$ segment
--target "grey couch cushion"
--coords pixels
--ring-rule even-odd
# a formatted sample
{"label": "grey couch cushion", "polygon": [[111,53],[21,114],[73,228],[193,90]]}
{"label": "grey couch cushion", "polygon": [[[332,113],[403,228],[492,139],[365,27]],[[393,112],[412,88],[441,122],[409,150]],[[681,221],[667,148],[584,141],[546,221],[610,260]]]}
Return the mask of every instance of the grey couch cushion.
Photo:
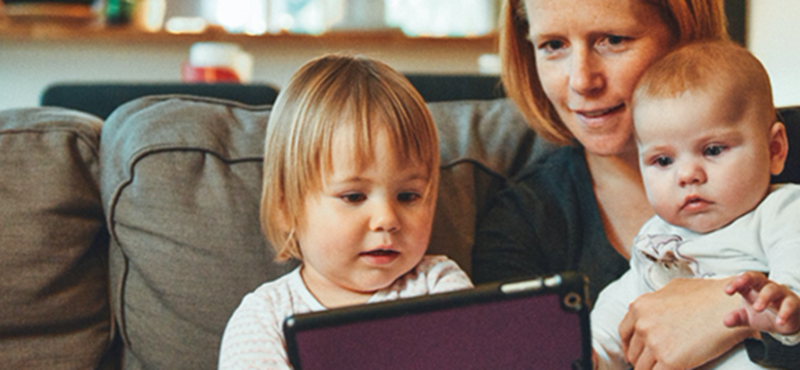
{"label": "grey couch cushion", "polygon": [[[218,347],[225,324],[243,296],[262,283],[282,275],[295,265],[273,263],[273,251],[263,240],[258,221],[264,132],[269,112],[268,107],[252,107],[214,99],[180,96],[146,97],[124,105],[110,116],[103,129],[101,189],[111,235],[111,264],[112,298],[125,344],[125,368],[212,369],[216,366]],[[448,254],[469,271],[475,215],[491,194],[503,184],[504,178],[535,157],[534,137],[512,105],[504,100],[476,102],[431,103],[430,107],[441,133],[442,177],[430,252]]]}
{"label": "grey couch cushion", "polygon": [[445,254],[457,261],[466,272],[471,274],[471,251],[474,239],[475,219],[491,196],[504,185],[506,178],[513,176],[522,168],[555,147],[539,138],[526,125],[513,103],[504,98],[486,101],[462,101],[430,103],[429,108],[439,131],[441,162],[440,185],[433,231],[428,252],[432,254]]}
{"label": "grey couch cushion", "polygon": [[216,369],[217,353],[224,325],[243,295],[265,281],[271,280],[287,272],[293,265],[273,263],[273,251],[263,240],[258,220],[264,128],[268,115],[267,108],[252,108],[230,102],[222,103],[213,99],[171,98],[145,98],[125,105],[110,116],[103,128],[101,186],[111,237],[111,266],[112,300],[125,345],[124,364],[126,369]]}
{"label": "grey couch cushion", "polygon": [[108,299],[107,254],[108,243],[97,181],[99,137],[102,122],[94,116],[56,108],[34,108],[0,111],[0,256],[0,367],[10,369],[32,368],[43,369],[92,369],[108,365],[100,365],[110,344],[112,321]]}

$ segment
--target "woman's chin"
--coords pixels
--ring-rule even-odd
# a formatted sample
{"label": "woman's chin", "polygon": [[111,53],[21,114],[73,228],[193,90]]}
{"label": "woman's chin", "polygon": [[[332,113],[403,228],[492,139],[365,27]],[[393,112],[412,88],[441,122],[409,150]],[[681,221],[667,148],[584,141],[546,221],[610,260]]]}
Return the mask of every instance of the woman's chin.
{"label": "woman's chin", "polygon": [[583,146],[585,151],[589,155],[601,157],[626,157],[630,155],[636,156],[636,146],[632,135],[603,135],[605,136],[597,137],[579,138],[579,140]]}

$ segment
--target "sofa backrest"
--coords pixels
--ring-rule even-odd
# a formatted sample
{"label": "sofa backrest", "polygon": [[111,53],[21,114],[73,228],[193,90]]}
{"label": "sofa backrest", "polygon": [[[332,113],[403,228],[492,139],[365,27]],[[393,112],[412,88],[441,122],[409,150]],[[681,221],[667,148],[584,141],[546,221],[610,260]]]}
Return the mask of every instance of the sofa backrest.
{"label": "sofa backrest", "polygon": [[232,100],[251,105],[272,104],[278,96],[278,88],[265,84],[211,83],[133,83],[69,82],[59,82],[46,87],[40,97],[40,105],[68,108],[89,113],[105,119],[118,107],[127,102],[146,96],[172,94],[187,94]]}
{"label": "sofa backrest", "polygon": [[[58,82],[46,87],[40,97],[40,105],[68,108],[89,113],[105,119],[118,107],[125,103],[141,97],[154,95],[181,94],[210,97],[235,101],[251,105],[262,105],[275,103],[279,88],[266,84],[208,83],[174,83],[164,82],[160,83],[124,82]],[[427,102],[466,100],[490,100],[504,97],[505,93],[501,85],[499,76],[472,74],[407,74],[406,76]]]}
{"label": "sofa backrest", "polygon": [[99,144],[102,121],[95,116],[58,108],[34,108],[0,111],[0,369],[111,369],[119,365],[112,349],[113,323],[108,300],[108,242],[97,180],[99,169]]}
{"label": "sofa backrest", "polygon": [[[215,368],[221,335],[230,316],[246,293],[296,267],[294,263],[275,263],[273,250],[264,240],[258,221],[262,170],[264,133],[269,114],[269,106],[254,107],[223,100],[184,96],[145,97],[122,106],[111,115],[103,127],[101,147],[101,187],[104,209],[111,236],[110,268],[113,307],[125,345],[125,368]],[[491,194],[502,186],[506,177],[533,160],[540,147],[516,110],[505,99],[429,104],[441,136],[442,175],[430,252],[447,254],[469,271],[475,216]]]}
{"label": "sofa backrest", "polygon": [[[228,101],[186,96],[163,96],[138,99],[119,108],[102,127],[99,118],[65,109],[41,108],[1,111],[0,119],[0,295],[0,368],[118,369],[120,356],[112,338],[124,338],[124,368],[215,369],[219,343],[226,321],[245,293],[291,269],[295,265],[273,263],[271,249],[263,240],[258,222],[263,136],[269,112],[269,106],[248,106]],[[502,100],[429,103],[441,137],[442,175],[430,252],[448,254],[469,272],[475,217],[505,179],[553,148],[534,136],[511,103]],[[781,109],[791,143],[800,148],[800,108]],[[790,149],[786,170],[773,181],[800,182],[800,150]]]}

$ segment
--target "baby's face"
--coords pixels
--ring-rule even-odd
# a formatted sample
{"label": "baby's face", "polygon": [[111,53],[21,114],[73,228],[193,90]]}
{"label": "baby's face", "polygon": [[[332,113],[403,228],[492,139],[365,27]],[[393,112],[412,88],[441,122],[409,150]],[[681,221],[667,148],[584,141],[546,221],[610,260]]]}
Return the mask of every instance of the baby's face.
{"label": "baby's face", "polygon": [[768,191],[773,158],[770,154],[770,125],[755,108],[739,107],[715,95],[723,95],[700,91],[689,91],[675,98],[655,99],[639,102],[634,111],[634,119],[640,154],[640,165],[648,199],[658,215],[669,223],[702,233],[712,231],[724,226],[756,207]]}

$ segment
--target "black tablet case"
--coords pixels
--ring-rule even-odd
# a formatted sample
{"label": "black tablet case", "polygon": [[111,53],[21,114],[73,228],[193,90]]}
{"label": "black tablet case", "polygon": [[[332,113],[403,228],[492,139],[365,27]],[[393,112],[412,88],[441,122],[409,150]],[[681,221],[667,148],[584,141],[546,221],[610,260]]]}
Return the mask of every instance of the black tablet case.
{"label": "black tablet case", "polygon": [[591,369],[591,349],[587,281],[583,275],[568,273],[519,281],[481,285],[475,289],[298,315],[286,319],[284,329],[289,359],[296,370],[385,369]]}

